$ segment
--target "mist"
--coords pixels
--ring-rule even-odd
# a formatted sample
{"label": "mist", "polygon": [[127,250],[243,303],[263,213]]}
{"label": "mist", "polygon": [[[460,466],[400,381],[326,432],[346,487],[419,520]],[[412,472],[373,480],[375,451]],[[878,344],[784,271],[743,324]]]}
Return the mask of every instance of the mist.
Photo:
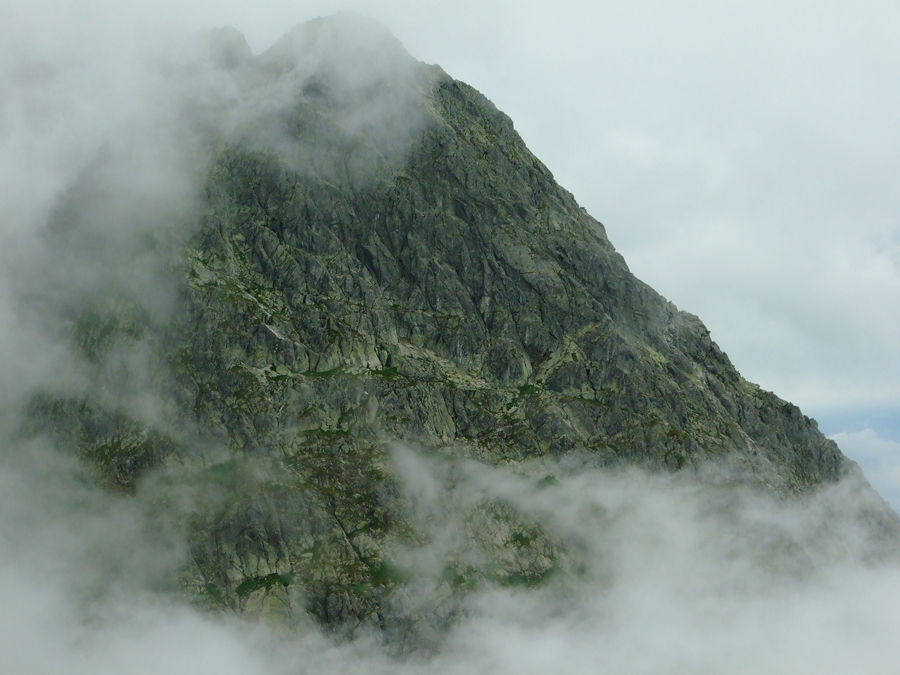
{"label": "mist", "polygon": [[892,637],[900,626],[896,610],[900,576],[895,554],[847,504],[858,503],[864,484],[851,478],[806,498],[788,502],[730,485],[698,482],[695,476],[653,476],[635,471],[613,474],[558,464],[523,465],[515,471],[435,458],[407,448],[396,448],[395,464],[430,543],[410,553],[405,562],[427,588],[430,560],[439,560],[467,526],[467,513],[487,499],[514,505],[570,551],[570,572],[537,589],[486,587],[469,597],[465,613],[435,653],[391,656],[372,635],[337,643],[310,624],[287,633],[231,615],[213,615],[191,608],[165,589],[165,577],[179,561],[178,535],[149,531],[146,499],[101,493],[79,478],[78,468],[38,448],[17,448],[18,468],[5,450],[2,477],[2,649],[7,672],[142,673],[211,670],[226,673],[540,673],[560,669],[570,672],[772,672],[797,673],[892,672],[899,664]]}
{"label": "mist", "polygon": [[[363,630],[350,641],[324,633],[301,613],[290,631],[232,613],[213,614],[182,599],[178,576],[189,554],[185,520],[209,495],[189,480],[193,470],[228,452],[179,428],[164,367],[153,358],[153,331],[138,332],[99,361],[71,346],[76,314],[91,306],[128,305],[146,326],[165,326],[178,311],[177,257],[201,208],[197,196],[217,136],[279,149],[288,165],[359,185],[377,168],[399,161],[428,115],[403,94],[421,86],[392,37],[376,32],[385,60],[361,62],[358,54],[332,51],[341,34],[317,42],[295,30],[270,53],[269,68],[294,75],[270,81],[248,72],[249,48],[233,30],[193,35],[155,30],[144,37],[99,26],[74,32],[80,39],[57,43],[23,40],[6,45],[0,79],[0,245],[0,648],[7,673],[344,673],[749,672],[896,673],[900,657],[892,646],[900,625],[900,567],[889,524],[877,520],[885,508],[856,471],[839,483],[791,502],[735,483],[727,466],[706,466],[688,475],[661,476],[635,471],[604,472],[580,461],[522,463],[499,469],[397,445],[391,468],[424,540],[399,558],[413,579],[408,602],[434,598],[447,557],[478,562],[467,543],[486,508],[510,508],[547,535],[547,550],[565,551],[560,572],[538,588],[485,585],[471,594],[447,635],[428,652],[399,655]],[[142,484],[121,489],[98,482],[92,468],[49,436],[22,433],[34,394],[48,391],[74,396],[88,393],[143,421],[178,430],[184,451],[175,467],[149,471]],[[336,164],[278,132],[300,84],[327,78],[344,104],[336,125],[338,139],[364,137],[365,143],[336,145],[359,159],[352,175],[329,175]],[[396,83],[375,99],[371,83]],[[347,23],[350,39],[361,39],[356,19]]]}

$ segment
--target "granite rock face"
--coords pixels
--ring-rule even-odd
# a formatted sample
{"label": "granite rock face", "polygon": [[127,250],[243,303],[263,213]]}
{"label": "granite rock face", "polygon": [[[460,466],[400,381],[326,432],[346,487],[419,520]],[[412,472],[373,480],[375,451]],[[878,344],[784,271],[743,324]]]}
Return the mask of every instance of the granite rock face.
{"label": "granite rock face", "polygon": [[[135,308],[126,296],[72,311],[73,338],[99,382],[115,386],[117,355],[139,350],[160,374],[151,386],[166,402],[163,412],[144,416],[100,395],[100,383],[81,397],[50,392],[34,398],[30,430],[47,432],[85,457],[102,483],[127,493],[153,484],[165,512],[180,489],[192,495],[183,517],[189,552],[178,581],[202,605],[263,614],[291,624],[312,618],[340,634],[372,629],[398,644],[429,644],[454,619],[467,592],[485,583],[532,586],[575,567],[565,541],[556,541],[508,501],[454,498],[454,461],[469,459],[550,480],[558,459],[579,465],[704,473],[706,465],[721,468],[705,477],[790,495],[833,481],[855,468],[798,408],[743,379],[697,317],[681,311],[632,275],[604,231],[528,150],[509,119],[473,88],[411,58],[394,39],[360,20],[343,18],[308,23],[256,58],[232,31],[214,35],[215,63],[257,101],[251,120],[216,137],[193,227],[179,239],[170,273],[176,293],[175,310],[163,321]],[[438,565],[426,573],[407,560],[432,537],[400,477],[398,447],[412,447],[445,463],[443,507],[458,523]]]}

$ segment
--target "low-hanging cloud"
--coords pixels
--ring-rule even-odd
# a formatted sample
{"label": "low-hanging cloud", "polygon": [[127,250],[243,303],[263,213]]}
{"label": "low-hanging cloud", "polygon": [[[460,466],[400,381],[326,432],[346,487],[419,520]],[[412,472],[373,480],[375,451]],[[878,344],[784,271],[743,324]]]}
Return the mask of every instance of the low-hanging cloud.
{"label": "low-hanging cloud", "polygon": [[[447,556],[464,550],[470,513],[486,502],[507,505],[535,525],[567,556],[564,572],[534,590],[486,584],[466,601],[463,612],[434,654],[396,658],[370,636],[337,644],[309,622],[288,635],[234,615],[212,615],[188,605],[178,592],[177,574],[188,553],[180,519],[199,497],[189,489],[165,493],[152,479],[130,496],[96,487],[87,468],[44,438],[22,439],[19,414],[33,392],[46,389],[110,396],[138,417],[164,423],[168,413],[155,365],[140,338],[104,365],[120,375],[118,388],[103,395],[104,380],[68,343],[72,307],[126,298],[153,322],[164,323],[175,309],[169,266],[189,223],[210,137],[219,132],[267,144],[284,138],[253,138],[251,120],[281,114],[296,90],[245,83],[248,51],[235,33],[219,33],[214,55],[167,38],[168,53],[117,44],[113,62],[82,44],[66,44],[55,54],[44,45],[13,46],[0,79],[0,120],[3,238],[0,332],[0,649],[7,671],[49,673],[374,673],[717,672],[896,672],[899,660],[891,645],[899,627],[900,569],[894,561],[889,524],[876,522],[881,508],[854,478],[790,503],[722,481],[702,482],[687,476],[651,476],[641,472],[603,473],[585,466],[545,463],[503,469],[424,456],[412,449],[396,448],[393,469],[424,538],[422,546],[406,550],[399,560],[423,581],[410,592],[431,593]],[[378,154],[398,153],[418,111],[395,129],[397,97],[372,102],[357,79],[396,78],[393,59],[360,65],[351,52],[338,72],[323,75],[345,102],[339,125],[349,133],[370,134]],[[317,53],[325,64],[343,63],[331,52],[318,53],[309,32],[289,35],[307,61],[273,60],[306,84],[318,69],[302,71]],[[254,98],[261,90],[271,97],[261,112]]]}
{"label": "low-hanging cloud", "polygon": [[847,455],[860,465],[872,483],[874,488],[890,502],[895,511],[900,509],[900,443],[882,437],[874,429],[865,429],[861,431],[836,433],[831,439],[839,443]]}
{"label": "low-hanging cloud", "polygon": [[[534,590],[487,586],[469,598],[465,611],[436,654],[395,659],[368,637],[337,645],[310,625],[288,636],[230,615],[210,615],[190,608],[164,589],[160,572],[179,557],[170,545],[179,538],[148,533],[147,505],[136,499],[102,493],[72,477],[79,472],[57,460],[3,465],[2,539],[0,640],[9,672],[140,673],[210,670],[227,673],[543,673],[548,671],[637,673],[660,672],[892,673],[898,664],[892,638],[900,624],[895,607],[900,588],[900,569],[895,560],[872,557],[880,531],[861,522],[847,505],[860,503],[853,478],[791,503],[729,485],[708,485],[684,476],[652,476],[637,471],[612,474],[549,463],[504,470],[422,456],[410,449],[397,449],[398,472],[435,550],[417,550],[415,559],[436,555],[465,519],[466,511],[489,499],[515,506],[568,548],[577,573],[561,576]],[[442,511],[427,509],[441,501]]]}

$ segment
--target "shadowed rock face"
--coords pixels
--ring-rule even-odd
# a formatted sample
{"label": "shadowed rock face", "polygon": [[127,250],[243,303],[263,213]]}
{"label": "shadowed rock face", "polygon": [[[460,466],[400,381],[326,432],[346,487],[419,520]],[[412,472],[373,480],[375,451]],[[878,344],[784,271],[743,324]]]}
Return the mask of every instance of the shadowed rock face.
{"label": "shadowed rock face", "polygon": [[121,299],[74,311],[75,340],[102,382],[116,383],[111,357],[140,345],[162,375],[152,385],[169,404],[161,418],[145,419],[99,396],[41,395],[33,404],[31,429],[49,430],[91,462],[100,481],[128,493],[159,477],[194,495],[183,518],[190,554],[181,571],[181,584],[203,604],[277,616],[290,624],[309,614],[337,632],[375,629],[399,644],[428,644],[456,615],[465,593],[482,583],[535,585],[574,566],[566,548],[506,502],[488,499],[454,506],[465,524],[426,583],[398,561],[398,553],[425,544],[389,454],[393,443],[411,444],[444,457],[471,458],[494,465],[550,467],[556,458],[594,466],[635,465],[661,471],[696,471],[714,480],[755,485],[783,494],[799,493],[856,469],[798,408],[742,379],[697,317],[682,312],[632,275],[597,221],[584,211],[525,146],[509,119],[474,89],[412,59],[379,29],[370,41],[343,43],[342,21],[365,33],[365,25],[347,18],[301,26],[267,53],[254,58],[233,33],[218,34],[215,61],[255,96],[280,96],[279,106],[260,101],[253,121],[216,140],[195,229],[179,244],[174,276],[180,299],[172,321],[152,320]]}
{"label": "shadowed rock face", "polygon": [[[315,429],[343,430],[448,446],[492,462],[579,452],[606,464],[623,461],[675,469],[710,456],[740,454],[751,473],[786,491],[837,478],[844,462],[837,449],[794,407],[742,380],[697,318],[678,310],[631,274],[597,222],[584,211],[522,143],[510,120],[475,90],[433,70],[433,83],[415,103],[425,127],[402,166],[392,167],[378,150],[379,137],[334,128],[328,82],[321,82],[288,113],[310,159],[300,172],[291,169],[284,153],[229,147],[218,154],[207,189],[207,209],[201,231],[190,250],[191,345],[196,366],[221,385],[223,366],[254,368],[260,387],[275,379],[290,392],[314,388]],[[249,445],[270,444],[260,434],[294,415],[273,415],[242,431]],[[323,405],[333,391],[343,402],[350,382],[359,393],[348,410]],[[228,390],[218,386],[203,391],[203,404],[219,410]],[[235,328],[222,333],[213,317]]]}

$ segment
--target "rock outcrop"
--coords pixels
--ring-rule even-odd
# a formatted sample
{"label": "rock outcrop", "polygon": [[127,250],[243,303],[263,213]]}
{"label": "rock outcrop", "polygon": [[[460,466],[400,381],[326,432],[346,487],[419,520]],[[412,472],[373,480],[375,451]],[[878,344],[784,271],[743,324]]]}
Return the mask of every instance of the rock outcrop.
{"label": "rock outcrop", "polygon": [[[743,379],[697,317],[681,311],[632,275],[603,230],[526,147],[509,118],[471,87],[413,59],[379,29],[364,40],[342,41],[344,32],[371,34],[365,22],[347,18],[317,21],[298,28],[268,52],[254,58],[234,33],[217,34],[215,62],[254,100],[253,112],[209,142],[214,149],[194,227],[180,241],[172,278],[178,293],[175,313],[162,322],[119,296],[72,310],[73,341],[101,384],[81,396],[47,392],[33,400],[30,429],[49,431],[88,460],[101,483],[128,493],[150,483],[165,496],[186,489],[192,496],[184,520],[190,551],[179,581],[201,604],[278,616],[289,623],[310,615],[339,633],[370,628],[400,642],[430,640],[456,615],[465,592],[483,583],[537,585],[572,566],[565,547],[507,502],[491,500],[456,505],[464,523],[437,570],[424,585],[398,555],[427,543],[397,473],[391,449],[402,444],[443,458],[467,458],[552,480],[555,459],[601,467],[640,466],[652,471],[702,472],[705,465],[719,466],[722,479],[790,496],[836,480],[854,467],[799,409]],[[118,356],[139,347],[160,374],[153,385],[168,407],[150,418],[95,393],[116,384]],[[64,220],[78,221],[78,211],[68,208]],[[54,235],[65,245],[68,223]],[[161,496],[163,512],[178,500]]]}

